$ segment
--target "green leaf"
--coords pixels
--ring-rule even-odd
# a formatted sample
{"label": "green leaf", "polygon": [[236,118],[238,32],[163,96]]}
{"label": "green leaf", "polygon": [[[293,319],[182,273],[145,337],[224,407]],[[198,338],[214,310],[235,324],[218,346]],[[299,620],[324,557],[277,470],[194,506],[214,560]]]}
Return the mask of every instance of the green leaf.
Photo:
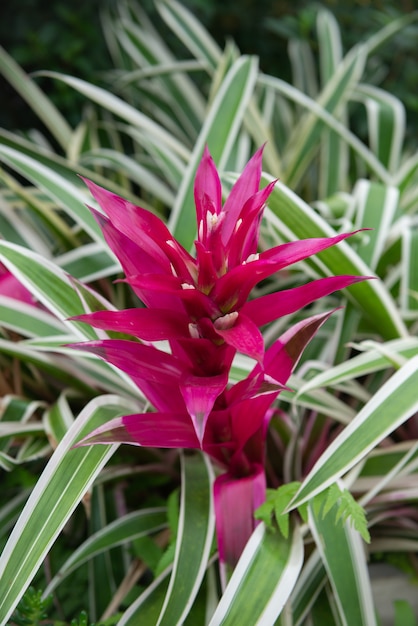
{"label": "green leaf", "polygon": [[65,119],[51,101],[36,84],[5,51],[1,46],[0,48],[0,71],[21,96],[29,105],[51,132],[55,138],[65,150],[70,142],[72,130]]}
{"label": "green leaf", "polygon": [[395,187],[361,179],[356,184],[353,194],[355,202],[356,219],[355,222],[356,229],[365,228],[372,229],[367,232],[367,243],[359,246],[357,250],[358,254],[368,266],[371,270],[375,271],[385,247],[394,218],[398,207],[399,195],[399,190]]}
{"label": "green leaf", "polygon": [[54,314],[80,336],[93,339],[98,337],[88,326],[67,321],[69,317],[85,313],[79,297],[66,274],[57,266],[50,261],[27,249],[4,241],[0,241],[0,259],[13,274]]}
{"label": "green leaf", "polygon": [[[335,516],[330,514],[325,516],[322,514],[321,507],[316,504],[309,506],[309,524],[326,571],[332,588],[341,620],[343,624],[361,626],[371,626],[376,625],[376,621],[372,595],[364,549],[359,535],[348,522],[342,525],[335,523]],[[327,497],[327,493],[317,497],[324,503]]]}
{"label": "green leaf", "polygon": [[389,93],[372,85],[362,84],[356,87],[354,96],[364,103],[367,112],[369,139],[370,146],[380,161],[391,173],[395,174],[399,168],[404,141],[406,120],[405,109],[401,101]]}
{"label": "green leaf", "polygon": [[116,446],[95,446],[84,448],[73,449],[74,444],[85,434],[100,424],[124,413],[135,411],[135,405],[118,396],[102,396],[91,401],[80,414],[55,451],[35,487],[9,539],[0,559],[0,625],[4,625],[36,573],[46,555],[66,523],[96,477],[115,451]]}
{"label": "green leaf", "polygon": [[220,169],[224,167],[237,136],[248,103],[253,91],[257,75],[257,58],[242,56],[231,67],[221,85],[213,101],[204,123],[190,159],[169,220],[169,227],[175,237],[186,249],[190,249],[196,236],[196,225],[193,189],[195,173],[202,156],[205,144],[207,144],[215,161]]}
{"label": "green leaf", "polygon": [[[319,216],[315,211],[281,182],[277,182],[269,199],[269,208],[272,213],[267,213],[268,226],[273,229],[286,241],[316,237],[324,237],[335,236],[335,232],[324,219]],[[407,331],[397,308],[384,284],[378,280],[368,280],[353,286],[345,291],[374,327],[384,338],[389,339],[407,335]],[[348,243],[344,241],[315,256],[309,262],[320,275],[331,275],[346,274],[371,276],[372,272]],[[264,183],[272,182],[272,177],[266,175],[262,178]]]}
{"label": "green leaf", "polygon": [[418,401],[416,390],[418,383],[418,357],[414,357],[399,369],[377,392],[352,421],[328,447],[318,460],[303,482],[291,505],[292,508],[297,507],[324,489],[352,468],[372,450],[389,434],[413,415],[418,409]]}
{"label": "green leaf", "polygon": [[137,600],[133,602],[130,606],[124,613],[118,622],[118,626],[138,626],[139,616],[142,624],[157,624],[158,619],[166,596],[169,582],[169,575],[171,571],[171,567],[169,567],[154,580],[140,596]]}
{"label": "green leaf", "polygon": [[410,337],[381,343],[371,342],[366,341],[355,346],[357,350],[363,350],[365,351],[344,362],[328,369],[315,376],[301,386],[298,393],[302,394],[316,388],[320,387],[335,386],[345,381],[354,379],[375,372],[394,367],[398,370],[406,360],[418,355],[418,339],[414,337]]}
{"label": "green leaf", "polygon": [[206,570],[214,533],[214,516],[212,496],[213,471],[207,457],[200,454],[196,456],[182,456],[182,483],[179,522],[173,568],[167,593],[158,622],[159,626],[170,626],[174,623],[182,623],[190,610],[199,589]]}
{"label": "green leaf", "polygon": [[110,523],[106,526],[92,535],[76,549],[60,568],[45,590],[44,595],[51,593],[61,582],[76,569],[92,558],[117,546],[122,545],[139,537],[154,533],[166,526],[166,513],[165,508],[145,509],[130,513]]}
{"label": "green leaf", "polygon": [[45,337],[64,334],[66,330],[65,326],[55,317],[38,307],[30,305],[15,299],[0,295],[0,326],[7,328],[25,337]]}
{"label": "green leaf", "polygon": [[[367,519],[363,508],[353,497],[347,489],[341,489],[335,482],[326,492],[326,500],[322,507],[322,518],[330,513],[331,509],[336,508],[336,513],[335,520],[336,524],[340,523],[344,523],[348,520],[352,526],[361,536],[366,542],[370,543],[370,536],[367,525]],[[321,494],[316,497],[320,498]],[[324,500],[321,498],[321,502]]]}
{"label": "green leaf", "polygon": [[227,587],[211,620],[209,626],[234,626],[241,623],[244,615],[246,624],[259,624],[265,626],[273,626],[280,614],[294,586],[303,562],[303,542],[298,527],[293,528],[289,539],[285,539],[281,533],[274,533],[266,530],[264,524],[260,524],[253,533],[236,567]]}
{"label": "green leaf", "polygon": [[192,53],[196,58],[215,67],[218,63],[221,55],[221,51],[214,39],[210,36],[208,32],[190,11],[184,6],[174,0],[164,0],[156,3],[160,14],[173,31],[176,33],[183,43]]}
{"label": "green leaf", "polygon": [[51,597],[42,600],[42,592],[31,587],[30,587],[25,594],[20,603],[13,618],[13,622],[21,626],[36,626],[47,618],[49,609],[52,603],[53,598]]}
{"label": "green leaf", "polygon": [[274,530],[273,515],[276,496],[276,490],[270,489],[266,489],[266,500],[261,506],[257,508],[254,514],[254,517],[259,520],[264,522],[264,523],[269,530]]}
{"label": "green leaf", "polygon": [[[299,143],[292,147],[293,156],[293,163],[286,166],[295,168],[292,174],[295,178],[290,178],[285,165],[283,167],[284,171],[282,177],[291,187],[296,188],[300,179],[311,162],[320,144],[317,135],[327,128],[332,130],[351,147],[353,151],[381,181],[389,183],[391,178],[388,172],[369,148],[351,131],[322,105],[282,79],[267,75],[260,75],[258,79],[259,84],[272,89],[292,101],[303,106],[313,116],[307,121],[311,131],[307,137],[301,135],[298,139]],[[291,136],[287,143],[293,141]],[[314,118],[318,118],[315,125]]]}
{"label": "green leaf", "polygon": [[91,212],[86,205],[86,197],[88,196],[77,187],[59,174],[53,169],[47,167],[35,159],[30,157],[23,153],[8,147],[0,145],[0,159],[15,170],[40,189],[60,207],[65,211],[95,240],[104,244],[103,236],[100,229]]}
{"label": "green leaf", "polygon": [[273,512],[278,526],[284,538],[288,539],[289,533],[289,513],[285,512],[288,505],[297,492],[301,484],[300,482],[292,482],[283,485],[276,490],[268,490],[265,503],[259,507],[255,513],[256,519],[264,520],[269,528],[273,528],[271,517]]}
{"label": "green leaf", "polygon": [[395,617],[394,622],[394,626],[417,626],[417,622],[415,613],[413,607],[405,600],[395,600],[394,603]]}
{"label": "green leaf", "polygon": [[52,72],[44,72],[41,74],[62,81],[78,91],[89,99],[123,119],[141,131],[145,135],[150,135],[154,136],[160,140],[177,154],[186,158],[188,157],[188,149],[162,126],[154,121],[149,117],[139,111],[134,107],[102,88],[77,78],[63,74]]}

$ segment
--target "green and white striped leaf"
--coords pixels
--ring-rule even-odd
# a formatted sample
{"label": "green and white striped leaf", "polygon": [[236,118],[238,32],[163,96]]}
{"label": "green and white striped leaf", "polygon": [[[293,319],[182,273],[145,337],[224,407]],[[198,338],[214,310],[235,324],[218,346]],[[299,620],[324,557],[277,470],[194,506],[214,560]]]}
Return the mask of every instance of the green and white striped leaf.
{"label": "green and white striped leaf", "polygon": [[322,387],[335,386],[341,383],[392,367],[400,368],[406,361],[406,360],[418,355],[418,339],[414,337],[411,337],[382,343],[367,342],[357,345],[357,349],[362,349],[366,351],[348,360],[333,367],[327,369],[303,384],[298,391],[298,394],[303,394],[315,389]]}
{"label": "green and white striped leaf", "polygon": [[[327,198],[337,192],[347,188],[347,177],[349,162],[348,145],[334,131],[325,131],[320,147],[319,184],[319,190],[318,194],[320,198]],[[316,23],[318,36],[319,54],[319,64],[322,88],[332,79],[343,59],[341,35],[337,20],[331,12],[324,10],[319,10]],[[348,127],[346,107],[342,106],[337,117]]]}
{"label": "green and white striped leaf", "polygon": [[158,619],[165,599],[169,582],[169,575],[173,568],[168,567],[152,582],[136,601],[133,602],[118,621],[118,626],[137,626],[139,618],[143,624],[157,624]]}
{"label": "green and white striped leaf", "polygon": [[15,299],[0,295],[0,326],[11,330],[25,337],[46,337],[56,335],[63,335],[66,331],[66,327],[56,317],[37,307]]}
{"label": "green and white striped leaf", "polygon": [[293,589],[303,563],[303,542],[298,526],[293,529],[288,540],[279,533],[266,530],[264,524],[260,524],[253,533],[236,567],[227,587],[211,620],[209,626],[234,626],[241,623],[244,615],[246,623],[256,626],[273,626],[281,613]]}
{"label": "green and white striped leaf", "polygon": [[170,149],[185,159],[188,155],[188,151],[186,147],[162,126],[132,106],[103,88],[97,86],[80,79],[68,75],[52,72],[44,72],[43,75],[60,80],[73,88],[82,94],[87,98],[131,124],[146,135],[151,135],[157,138]]}
{"label": "green and white striped leaf", "polygon": [[17,342],[0,339],[0,353],[11,356],[27,365],[31,364],[60,381],[67,387],[71,387],[91,395],[93,389],[98,387],[110,393],[115,393],[129,396],[143,402],[143,397],[139,389],[127,375],[92,355],[64,347],[63,344],[73,343],[81,339],[78,335],[66,335],[43,339],[38,341],[32,340]]}
{"label": "green and white striped leaf", "polygon": [[344,626],[373,626],[377,624],[375,614],[371,589],[364,547],[359,533],[352,528],[349,519],[343,524],[335,519],[338,509],[338,502],[324,517],[322,513],[322,506],[327,497],[323,497],[323,502],[315,502],[309,505],[309,525],[333,590],[341,621]]}
{"label": "green and white striped leaf", "polygon": [[[316,116],[315,111],[308,111],[298,124],[289,140],[288,151],[288,158],[285,176],[286,183],[293,187],[296,187],[311,161],[317,150],[321,134],[324,127],[323,122]],[[349,97],[352,89],[362,75],[366,58],[365,49],[359,46],[347,55],[326,85],[318,100],[318,104],[326,111],[337,116]]]}
{"label": "green and white striped leaf", "polygon": [[86,199],[87,195],[82,193],[82,191],[53,170],[47,167],[38,161],[18,151],[8,147],[0,145],[0,159],[40,189],[73,219],[95,240],[99,242],[104,241],[99,227],[86,205]]}
{"label": "green and white striped leaf", "polygon": [[214,533],[215,520],[213,506],[212,486],[214,478],[212,467],[206,456],[201,454],[192,457],[182,456],[182,478],[180,512],[175,554],[172,573],[165,600],[157,624],[161,626],[170,626],[174,623],[181,625],[190,610],[202,582],[207,566]]}
{"label": "green and white striped leaf", "polygon": [[113,454],[117,446],[95,446],[84,448],[72,449],[77,440],[100,424],[124,413],[135,411],[135,405],[118,396],[102,396],[91,401],[80,414],[55,451],[35,487],[12,533],[0,559],[0,625],[4,626],[16,605],[29,585],[46,555],[64,526],[101,470]]}
{"label": "green and white striped leaf", "polygon": [[213,471],[207,458],[200,454],[195,456],[182,456],[182,482],[179,523],[174,560],[170,580],[163,600],[161,603],[161,589],[156,586],[155,593],[152,586],[143,594],[122,619],[122,625],[134,624],[141,620],[149,619],[149,611],[155,612],[159,608],[155,622],[159,626],[183,623],[192,606],[205,574],[214,534],[214,516],[212,495]]}
{"label": "green and white striped leaf", "polygon": [[[69,404],[66,393],[61,393],[57,401],[44,413],[43,420],[48,439],[55,448],[64,437],[73,424],[75,419]],[[69,394],[72,393],[70,389]]]}
{"label": "green and white striped leaf", "polygon": [[113,180],[100,174],[95,170],[86,168],[81,162],[68,160],[50,151],[31,142],[24,138],[0,128],[0,144],[19,152],[36,161],[42,164],[49,170],[51,170],[66,180],[73,186],[79,185],[79,176],[89,178],[97,184],[107,188],[118,195],[123,195],[128,199],[136,204],[140,204],[140,200],[129,188],[122,187]]}
{"label": "green and white striped leaf", "polygon": [[103,166],[110,170],[118,173],[122,173],[140,187],[150,193],[158,200],[170,206],[174,200],[174,194],[168,186],[165,181],[158,177],[148,168],[141,165],[134,159],[114,150],[103,148],[98,148],[82,155],[81,162],[86,166]]}
{"label": "green and white striped leaf", "polygon": [[215,41],[208,32],[190,11],[180,3],[173,0],[161,0],[156,3],[159,11],[164,20],[177,35],[186,47],[191,51],[195,58],[214,68],[218,65],[221,55],[221,51]]}
{"label": "green and white striped leaf", "polygon": [[62,581],[76,569],[85,563],[93,557],[117,546],[123,545],[140,537],[154,533],[165,527],[167,523],[166,516],[166,510],[160,506],[160,508],[146,509],[130,513],[110,523],[99,531],[92,535],[74,551],[70,558],[63,564],[48,585],[44,592],[44,596],[48,596]]}
{"label": "green and white striped leaf", "polygon": [[418,314],[418,224],[409,224],[405,223],[405,227],[402,233],[402,269],[400,281],[400,299],[401,309],[405,318],[417,320]]}
{"label": "green and white striped leaf", "polygon": [[[335,232],[323,218],[317,214],[314,210],[282,183],[278,181],[269,199],[269,210],[265,213],[269,226],[277,232],[283,240],[287,241],[315,237],[324,237],[335,236]],[[407,331],[398,310],[389,293],[382,282],[378,280],[368,280],[354,286],[346,291],[373,326],[384,338],[389,339],[407,335]],[[319,276],[329,275],[348,274],[369,276],[373,273],[348,243],[344,241],[311,258],[309,263],[314,265]],[[272,177],[263,175],[263,183],[272,182]]]}
{"label": "green and white striped leaf", "polygon": [[411,359],[397,371],[392,376],[374,395],[353,420],[327,448],[316,463],[305,479],[290,505],[289,509],[296,507],[312,498],[354,467],[359,462],[389,434],[418,411],[418,397],[416,391],[418,383],[418,356]]}
{"label": "green and white striped leaf", "polygon": [[111,276],[120,273],[122,269],[118,260],[113,255],[110,250],[106,250],[103,245],[96,243],[92,243],[81,246],[61,255],[55,257],[54,261],[60,268],[72,276],[84,282],[89,283],[102,278]]}
{"label": "green and white striped leaf", "polygon": [[[18,190],[4,187],[0,192],[0,234],[1,238],[23,246],[31,248],[44,255],[50,256],[50,243],[45,236],[45,232],[40,232],[35,226],[33,218],[35,217],[32,205],[29,211],[25,211],[26,199],[21,197]],[[36,192],[32,188],[26,197],[32,201],[37,196]],[[10,182],[10,178],[9,174],[4,182]]]}
{"label": "green and white striped leaf", "polygon": [[[208,69],[207,65],[198,60],[178,61],[168,48],[162,37],[143,13],[136,12],[136,17],[139,17],[140,24],[122,17],[116,24],[116,33],[120,44],[128,56],[132,59],[135,70],[124,72],[117,82],[122,88],[132,84],[139,91],[144,102],[145,109],[155,105],[154,114],[158,116],[172,110],[172,120],[175,124],[178,135],[184,134],[190,140],[196,135],[204,117],[205,107],[204,98],[193,81],[188,76],[187,72]],[[150,95],[150,101],[147,106],[147,86],[150,82],[153,86]]]}
{"label": "green and white striped leaf", "polygon": [[257,59],[253,57],[241,57],[231,67],[221,85],[212,103],[190,159],[170,217],[169,226],[171,231],[187,250],[191,247],[196,235],[196,225],[193,189],[195,173],[203,152],[204,146],[208,145],[212,155],[220,170],[224,167],[231,151],[241,125],[246,108],[253,92],[257,76]]}
{"label": "green and white striped leaf", "polygon": [[[311,47],[307,41],[299,38],[292,38],[289,42],[288,49],[288,53],[292,71],[292,83],[297,89],[313,98],[317,97],[318,91],[318,85],[316,73],[315,62]],[[298,113],[300,113],[298,108]]]}
{"label": "green and white striped leaf", "polygon": [[405,137],[406,116],[404,107],[401,101],[388,92],[368,84],[360,84],[355,88],[354,97],[362,102],[366,108],[369,134],[369,144],[381,163],[394,175],[400,166],[401,153]]}
{"label": "green and white striped leaf", "polygon": [[70,328],[72,332],[79,336],[92,339],[97,338],[96,333],[86,325],[68,321],[69,317],[81,314],[85,312],[78,294],[65,273],[55,264],[32,251],[8,242],[0,241],[0,260],[40,302]]}
{"label": "green and white striped leaf", "polygon": [[72,130],[68,123],[51,101],[36,84],[29,75],[28,76],[6,51],[0,46],[0,71],[19,94],[29,105],[65,150],[71,138]]}
{"label": "green and white striped leaf", "polygon": [[396,187],[383,185],[383,184],[362,179],[357,182],[353,192],[355,202],[356,220],[355,225],[357,229],[364,228],[372,229],[367,234],[367,243],[359,246],[357,250],[358,254],[372,271],[376,271],[377,266],[386,244],[391,226],[398,208],[399,196],[399,192]]}
{"label": "green and white striped leaf", "polygon": [[[53,354],[46,354],[35,350],[23,342],[17,342],[0,339],[0,353],[10,356],[21,361],[26,365],[30,364],[36,366],[41,371],[50,374],[65,385],[89,393],[92,391],[88,384],[94,384],[95,378],[91,377],[88,378],[83,369],[76,361],[72,362],[70,360],[62,361],[61,358]],[[74,337],[66,337],[66,341],[77,339]],[[114,379],[117,374],[113,374]]]}
{"label": "green and white striped leaf", "polygon": [[[391,177],[386,169],[370,149],[352,132],[318,101],[314,100],[285,81],[269,75],[259,75],[258,82],[261,86],[269,87],[291,101],[301,105],[311,114],[312,118],[317,118],[318,122],[316,129],[313,120],[313,136],[321,133],[324,128],[331,129],[349,145],[354,152],[381,181],[391,183]],[[293,165],[295,172],[287,171],[290,166],[287,162],[283,164],[283,180],[292,187],[296,189],[300,178],[309,165],[319,146],[319,141],[313,142],[305,148],[305,157],[302,153],[304,139],[308,141],[312,135],[299,137],[299,145],[295,144],[293,148]],[[291,135],[288,141],[289,146],[293,139]],[[300,155],[297,150],[301,151]]]}
{"label": "green and white striped leaf", "polygon": [[318,11],[316,23],[316,27],[318,35],[319,55],[319,61],[321,84],[324,87],[331,80],[343,58],[343,52],[340,29],[337,21],[333,13],[327,10],[322,9]]}
{"label": "green and white striped leaf", "polygon": [[19,437],[29,435],[40,434],[44,434],[44,427],[39,423],[24,423],[8,422],[2,419],[0,423],[0,438]]}
{"label": "green and white striped leaf", "polygon": [[291,595],[289,601],[292,608],[292,615],[294,626],[300,626],[314,604],[326,581],[326,574],[318,550],[314,550],[304,564]]}

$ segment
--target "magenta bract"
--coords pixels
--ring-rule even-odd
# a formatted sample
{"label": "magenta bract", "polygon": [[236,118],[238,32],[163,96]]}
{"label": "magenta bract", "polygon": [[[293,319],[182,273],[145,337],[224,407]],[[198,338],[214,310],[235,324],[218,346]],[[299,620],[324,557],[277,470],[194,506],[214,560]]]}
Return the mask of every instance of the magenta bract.
{"label": "magenta bract", "polygon": [[[260,191],[262,148],[255,153],[236,182],[223,206],[221,182],[211,155],[206,147],[196,174],[194,190],[197,238],[194,257],[174,239],[164,223],[153,214],[88,181],[87,186],[105,214],[93,212],[109,245],[120,261],[127,281],[146,307],[121,311],[99,311],[74,318],[96,328],[128,334],[132,339],[109,339],[78,344],[76,348],[92,352],[126,372],[139,387],[157,411],[117,418],[88,435],[80,444],[120,442],[146,446],[201,449],[212,458],[223,473],[216,478],[214,490],[217,534],[220,562],[235,565],[255,525],[253,513],[265,498],[264,449],[272,402],[284,388],[305,347],[331,313],[326,313],[303,320],[288,330],[266,351],[260,327],[364,278],[345,276],[323,278],[299,287],[250,299],[253,287],[276,272],[340,242],[350,234],[285,243],[265,252],[258,252],[259,230],[265,204],[274,187],[274,182]],[[255,359],[254,367],[247,377],[234,385],[227,384],[231,366],[236,351]],[[152,342],[168,341],[169,352],[163,351]]]}

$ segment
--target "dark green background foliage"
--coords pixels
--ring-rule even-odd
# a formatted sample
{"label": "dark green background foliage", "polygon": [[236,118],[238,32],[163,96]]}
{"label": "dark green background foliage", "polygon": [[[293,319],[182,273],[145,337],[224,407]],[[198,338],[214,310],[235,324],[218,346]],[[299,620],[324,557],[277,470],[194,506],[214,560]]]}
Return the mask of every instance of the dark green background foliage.
{"label": "dark green background foliage", "polygon": [[[68,2],[45,0],[20,0],[12,6],[7,2],[0,3],[0,43],[27,71],[54,70],[74,75],[97,84],[104,84],[104,72],[112,67],[99,17],[102,12],[115,6],[117,0],[73,0]],[[234,39],[242,52],[260,55],[262,70],[290,81],[290,69],[287,54],[287,42],[290,37],[299,37],[310,41],[315,51],[315,39],[314,24],[317,4],[300,0],[210,0],[187,0],[184,4],[189,7],[222,46],[228,37]],[[370,68],[369,82],[378,81],[381,86],[400,98],[407,107],[410,138],[417,135],[418,123],[413,120],[418,110],[418,50],[416,45],[418,30],[416,25],[408,28],[385,45]],[[331,10],[339,22],[346,50],[394,18],[418,8],[418,0],[323,0],[321,4]],[[27,107],[1,78],[2,104],[0,111],[0,125],[9,129],[27,129],[37,124]],[[71,123],[76,123],[81,114],[82,99],[64,85],[45,78],[38,78],[40,83]],[[139,4],[160,24],[159,18],[151,0],[141,0]]]}

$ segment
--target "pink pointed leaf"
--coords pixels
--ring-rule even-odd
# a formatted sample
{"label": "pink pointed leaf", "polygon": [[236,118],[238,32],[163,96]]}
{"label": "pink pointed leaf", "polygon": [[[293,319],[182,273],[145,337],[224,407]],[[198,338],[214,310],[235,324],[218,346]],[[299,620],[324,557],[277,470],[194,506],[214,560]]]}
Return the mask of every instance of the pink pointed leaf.
{"label": "pink pointed leaf", "polygon": [[229,195],[225,202],[223,210],[226,215],[222,224],[222,241],[226,247],[233,233],[242,208],[249,198],[258,192],[260,183],[262,168],[261,166],[264,147],[263,145],[253,156],[246,165],[243,171],[233,186]]}
{"label": "pink pointed leaf", "polygon": [[201,447],[196,434],[190,417],[185,410],[184,412],[168,412],[148,413],[136,415],[129,415],[122,418],[124,428],[132,439],[142,446],[152,447],[173,448],[179,448],[196,449]]}
{"label": "pink pointed leaf", "polygon": [[[333,310],[325,313],[316,315],[308,318],[294,325],[276,340],[270,348],[266,351],[264,361],[264,369],[271,377],[283,384],[286,383],[290,375],[296,366],[305,348],[322,325],[323,325],[333,312]],[[253,370],[254,375],[258,372],[258,364]]]}
{"label": "pink pointed leaf", "polygon": [[179,382],[184,373],[189,371],[188,367],[179,359],[152,346],[148,346],[134,341],[111,339],[108,340],[85,342],[68,346],[81,350],[93,353],[127,373],[142,391],[150,402],[160,411],[185,410],[184,402],[179,389]]}
{"label": "pink pointed leaf", "polygon": [[267,395],[271,398],[270,402],[274,399],[279,392],[284,390],[289,391],[290,389],[285,385],[279,382],[263,371],[263,367],[256,367],[256,373],[254,370],[245,378],[234,384],[227,390],[225,394],[228,406],[232,406],[241,402],[262,396]]}
{"label": "pink pointed leaf", "polygon": [[219,279],[211,295],[220,308],[225,311],[230,308],[240,308],[245,302],[251,290],[257,283],[286,267],[324,250],[336,244],[355,233],[345,233],[335,237],[307,239],[283,244],[260,254],[258,258],[253,259],[243,265],[234,268]]}
{"label": "pink pointed leaf", "polygon": [[173,237],[167,227],[161,219],[149,211],[133,204],[127,200],[99,186],[86,178],[83,179],[93,196],[115,227],[126,236],[139,245],[142,245],[143,241],[142,237],[145,236],[155,241],[165,242]]}
{"label": "pink pointed leaf", "polygon": [[154,309],[138,308],[136,309],[127,309],[119,311],[110,311],[106,310],[78,316],[71,319],[87,323],[96,328],[130,334],[131,335],[146,341],[154,341],[184,337],[189,337],[189,319],[186,314],[168,309]]}
{"label": "pink pointed leaf", "polygon": [[198,441],[202,442],[204,437],[206,425],[209,415],[212,410],[217,399],[224,390],[228,382],[228,370],[220,374],[212,376],[197,376],[189,374],[184,375],[180,384],[180,388],[187,410],[191,417]]}
{"label": "pink pointed leaf", "polygon": [[170,262],[166,255],[156,243],[149,237],[144,234],[139,238],[133,238],[115,226],[113,222],[102,214],[90,208],[92,213],[102,230],[107,242],[118,258],[124,268],[128,268],[127,274],[137,274],[141,272],[151,273],[153,272],[160,273],[162,272],[171,273],[171,269]]}
{"label": "pink pointed leaf", "polygon": [[97,428],[77,442],[77,444],[73,447],[78,447],[96,444],[104,444],[125,443],[133,445],[139,445],[137,441],[131,436],[124,426],[122,417],[117,417],[107,422],[103,425]]}
{"label": "pink pointed leaf", "polygon": [[[222,203],[222,192],[220,179],[213,159],[206,145],[201,160],[196,173],[194,185],[194,195],[196,208],[196,212],[198,231],[202,230],[200,224],[206,224],[206,215],[208,211],[216,215],[220,215]],[[198,239],[203,242],[204,237]]]}
{"label": "pink pointed leaf", "polygon": [[274,187],[276,181],[273,182],[250,197],[244,205],[236,224],[228,245],[228,268],[231,269],[244,261],[251,255],[256,253],[258,244],[260,224],[265,204]]}
{"label": "pink pointed leaf", "polygon": [[362,276],[348,276],[340,275],[319,279],[298,287],[269,294],[245,303],[241,311],[251,319],[258,327],[271,322],[281,317],[295,312],[316,300],[326,296],[337,290],[342,289],[361,281],[371,278]]}
{"label": "pink pointed leaf", "polygon": [[214,263],[215,260],[214,255],[211,250],[206,250],[198,240],[195,244],[198,267],[198,288],[207,293],[208,293],[217,280],[217,270]]}
{"label": "pink pointed leaf", "polygon": [[115,418],[93,431],[76,444],[76,447],[94,444],[102,444],[123,443],[148,447],[175,448],[191,448],[195,449],[200,447],[188,413],[149,413],[136,414]]}

